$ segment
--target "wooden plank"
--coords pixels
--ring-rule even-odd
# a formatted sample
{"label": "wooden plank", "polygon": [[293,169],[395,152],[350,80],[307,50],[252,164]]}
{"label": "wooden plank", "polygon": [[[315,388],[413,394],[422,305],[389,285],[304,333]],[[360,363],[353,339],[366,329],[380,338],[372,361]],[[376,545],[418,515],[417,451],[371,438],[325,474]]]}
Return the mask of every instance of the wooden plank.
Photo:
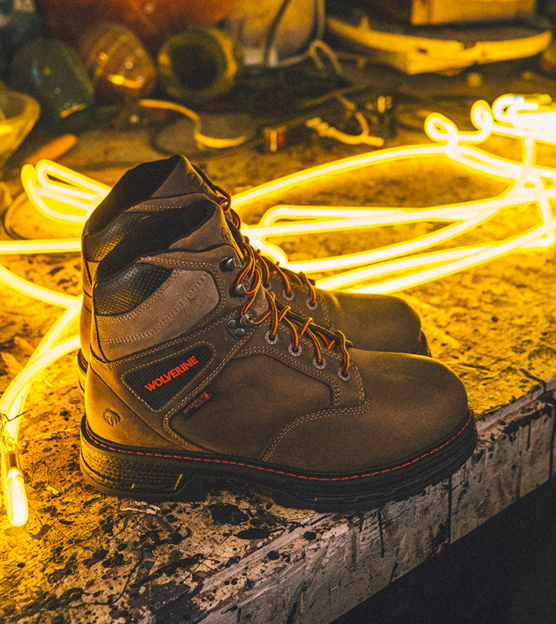
{"label": "wooden plank", "polygon": [[545,393],[543,397],[509,416],[505,416],[490,426],[482,429],[477,450],[465,467],[453,476],[453,490],[452,541],[457,540],[546,481],[553,473],[554,433],[554,393]]}

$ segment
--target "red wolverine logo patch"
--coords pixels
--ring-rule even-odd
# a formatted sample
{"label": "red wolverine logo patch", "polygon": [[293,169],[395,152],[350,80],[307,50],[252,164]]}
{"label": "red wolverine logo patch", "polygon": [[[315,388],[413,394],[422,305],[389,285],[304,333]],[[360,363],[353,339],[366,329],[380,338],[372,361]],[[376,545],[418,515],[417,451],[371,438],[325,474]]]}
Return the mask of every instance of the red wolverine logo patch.
{"label": "red wolverine logo patch", "polygon": [[200,345],[192,349],[146,366],[125,375],[124,380],[127,386],[137,394],[148,405],[153,409],[160,409],[190,383],[205,367],[212,357],[212,349],[207,345]]}
{"label": "red wolverine logo patch", "polygon": [[213,398],[214,394],[213,391],[207,388],[200,394],[190,403],[184,407],[181,411],[181,413],[184,417],[189,418],[195,414],[200,408]]}
{"label": "red wolverine logo patch", "polygon": [[199,362],[195,356],[191,356],[187,361],[183,362],[178,366],[172,369],[165,374],[153,380],[152,382],[145,384],[145,388],[151,392],[156,389],[157,386],[161,386],[191,368],[199,364]]}

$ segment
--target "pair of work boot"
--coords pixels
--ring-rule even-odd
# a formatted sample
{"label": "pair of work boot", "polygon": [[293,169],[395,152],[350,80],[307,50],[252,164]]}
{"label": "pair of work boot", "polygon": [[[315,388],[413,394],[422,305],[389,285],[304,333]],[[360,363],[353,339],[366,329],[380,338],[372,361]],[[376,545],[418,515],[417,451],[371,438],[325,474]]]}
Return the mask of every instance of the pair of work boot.
{"label": "pair of work boot", "polygon": [[82,243],[84,297],[81,320],[80,376],[85,385],[85,408],[81,434],[81,468],[88,481],[104,492],[147,499],[186,499],[197,495],[205,480],[236,480],[266,487],[280,503],[324,510],[358,509],[409,496],[451,475],[471,455],[477,438],[463,383],[447,367],[430,357],[417,315],[398,297],[320,291],[306,276],[286,271],[258,253],[240,233],[240,220],[230,207],[230,197],[180,155],[140,166],[126,173],[85,224]]}

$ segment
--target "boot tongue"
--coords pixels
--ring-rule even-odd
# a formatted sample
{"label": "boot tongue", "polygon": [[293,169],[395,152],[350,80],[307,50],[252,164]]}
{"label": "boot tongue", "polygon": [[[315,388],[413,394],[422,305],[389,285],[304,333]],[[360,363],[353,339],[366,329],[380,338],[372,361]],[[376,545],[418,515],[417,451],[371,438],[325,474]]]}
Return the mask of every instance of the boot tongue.
{"label": "boot tongue", "polygon": [[220,203],[225,197],[214,189],[212,189],[185,156],[179,156],[175,166],[171,172],[151,196],[153,199],[160,198],[174,197],[191,193],[202,193],[216,203]]}
{"label": "boot tongue", "polygon": [[243,237],[241,233],[238,228],[234,225],[233,220],[230,214],[226,213],[225,215],[227,224],[232,235],[236,243],[243,252],[244,250],[244,242]]}
{"label": "boot tongue", "polygon": [[253,302],[250,307],[250,308],[259,318],[265,315],[269,309],[269,303],[264,293],[264,288],[261,286],[258,291]]}

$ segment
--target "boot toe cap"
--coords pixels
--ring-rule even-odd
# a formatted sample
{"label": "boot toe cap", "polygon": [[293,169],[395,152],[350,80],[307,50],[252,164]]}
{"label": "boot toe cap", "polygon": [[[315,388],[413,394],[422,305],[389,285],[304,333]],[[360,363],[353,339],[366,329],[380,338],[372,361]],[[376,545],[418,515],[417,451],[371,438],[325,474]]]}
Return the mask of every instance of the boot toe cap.
{"label": "boot toe cap", "polygon": [[[384,353],[371,353],[351,350],[352,358],[361,376],[366,398],[359,406],[323,412],[301,419],[283,435],[273,449],[267,460],[292,466],[305,471],[344,474],[363,471],[395,470],[408,462],[413,462],[453,443],[469,422],[469,411],[466,392],[459,378],[448,368],[437,361],[422,357]],[[354,370],[350,383],[356,382]]]}

